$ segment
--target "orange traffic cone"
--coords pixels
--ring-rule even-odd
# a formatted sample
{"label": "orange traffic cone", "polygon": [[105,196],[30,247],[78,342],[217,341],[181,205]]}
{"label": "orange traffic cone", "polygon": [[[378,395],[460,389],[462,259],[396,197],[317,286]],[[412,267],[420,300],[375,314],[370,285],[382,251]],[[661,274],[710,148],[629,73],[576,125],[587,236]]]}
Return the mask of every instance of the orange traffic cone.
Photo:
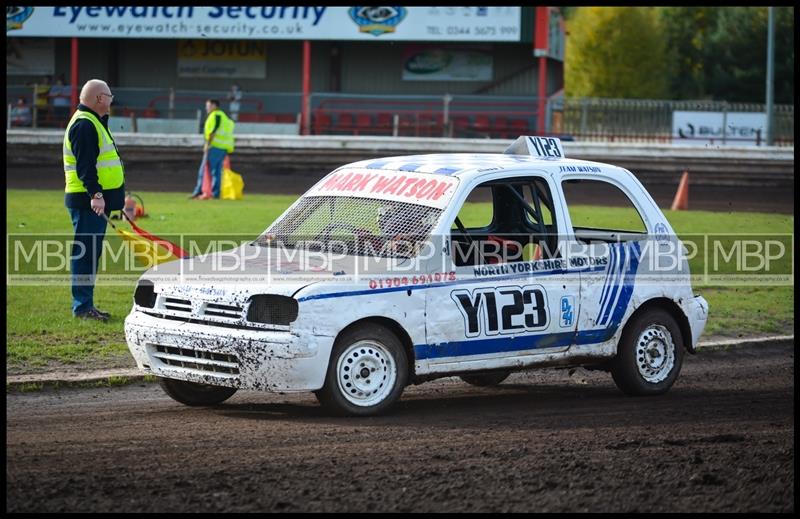
{"label": "orange traffic cone", "polygon": [[204,171],[201,192],[201,199],[207,199],[211,198],[212,194],[212,182],[211,178],[210,167],[206,160],[204,163]]}
{"label": "orange traffic cone", "polygon": [[689,206],[688,202],[689,198],[689,177],[688,170],[683,172],[678,188],[671,207],[672,210],[688,210]]}

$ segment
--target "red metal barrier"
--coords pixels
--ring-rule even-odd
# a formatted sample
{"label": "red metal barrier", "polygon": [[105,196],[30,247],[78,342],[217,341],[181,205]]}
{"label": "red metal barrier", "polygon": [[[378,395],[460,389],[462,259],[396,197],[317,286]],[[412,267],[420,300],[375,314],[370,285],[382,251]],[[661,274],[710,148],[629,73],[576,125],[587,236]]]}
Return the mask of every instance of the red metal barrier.
{"label": "red metal barrier", "polygon": [[530,103],[494,101],[455,101],[450,104],[446,122],[443,102],[400,99],[335,98],[322,100],[313,111],[312,124],[312,134],[391,135],[425,137],[451,136],[455,137],[506,138],[516,137],[512,133],[523,128],[527,129],[536,114]]}

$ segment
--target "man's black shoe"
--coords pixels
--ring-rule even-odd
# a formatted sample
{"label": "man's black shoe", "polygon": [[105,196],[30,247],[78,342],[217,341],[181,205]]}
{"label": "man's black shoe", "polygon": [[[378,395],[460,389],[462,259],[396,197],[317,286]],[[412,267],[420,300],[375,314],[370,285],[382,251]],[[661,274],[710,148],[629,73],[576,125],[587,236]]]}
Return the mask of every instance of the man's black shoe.
{"label": "man's black shoe", "polygon": [[75,314],[75,318],[86,320],[97,320],[102,322],[106,322],[109,320],[109,316],[105,314],[100,313],[95,309],[93,308],[85,312],[79,314]]}
{"label": "man's black shoe", "polygon": [[108,312],[102,311],[98,309],[96,308],[97,307],[93,308],[97,313],[106,317],[106,318],[110,318],[111,314]]}

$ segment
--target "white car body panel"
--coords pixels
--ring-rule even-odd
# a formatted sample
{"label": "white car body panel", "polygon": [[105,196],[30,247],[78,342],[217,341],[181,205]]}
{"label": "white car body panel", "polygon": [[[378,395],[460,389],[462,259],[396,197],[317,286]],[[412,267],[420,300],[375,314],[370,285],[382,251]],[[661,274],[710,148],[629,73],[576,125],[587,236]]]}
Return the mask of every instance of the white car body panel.
{"label": "white car body panel", "polygon": [[[667,283],[636,283],[639,278],[649,273],[654,251],[679,246],[671,227],[646,190],[629,171],[614,166],[587,161],[498,154],[439,154],[367,160],[347,165],[322,178],[304,197],[322,192],[331,197],[338,185],[346,192],[356,173],[363,175],[351,183],[370,189],[394,175],[406,175],[413,185],[413,173],[422,173],[421,180],[443,175],[444,182],[429,188],[447,192],[445,204],[439,198],[427,202],[443,210],[431,234],[449,237],[452,222],[472,189],[485,181],[514,177],[540,177],[546,181],[554,200],[556,222],[565,247],[577,244],[561,186],[563,180],[581,178],[608,181],[627,194],[641,215],[649,234],[638,241],[593,245],[583,266],[561,259],[534,260],[496,265],[456,267],[442,248],[406,276],[379,267],[366,274],[358,272],[358,257],[344,257],[320,272],[308,272],[305,279],[285,281],[275,274],[286,273],[286,266],[278,267],[269,255],[270,248],[244,244],[220,261],[215,255],[172,262],[147,271],[142,280],[153,279],[156,301],[152,309],[135,304],[125,323],[126,340],[139,368],[158,376],[211,384],[279,392],[312,391],[323,387],[332,349],[341,330],[362,319],[377,319],[393,328],[413,354],[413,374],[420,380],[464,372],[560,365],[596,364],[615,355],[624,324],[641,305],[656,298],[672,301],[685,317],[690,332],[686,342],[692,352],[707,321],[708,306],[704,299],[693,295],[685,257]],[[297,301],[297,319],[286,326],[248,322],[249,298],[264,294],[287,296]],[[226,366],[225,360],[183,358],[182,350],[237,357],[238,373],[225,373],[195,368],[201,360]],[[211,281],[223,265],[235,265],[238,260],[247,265],[243,272],[254,281],[245,284]],[[344,178],[343,171],[354,174],[338,184],[331,181],[334,175]],[[179,353],[154,353],[154,344]],[[418,190],[428,186],[420,180]],[[395,192],[386,197],[403,197]]]}

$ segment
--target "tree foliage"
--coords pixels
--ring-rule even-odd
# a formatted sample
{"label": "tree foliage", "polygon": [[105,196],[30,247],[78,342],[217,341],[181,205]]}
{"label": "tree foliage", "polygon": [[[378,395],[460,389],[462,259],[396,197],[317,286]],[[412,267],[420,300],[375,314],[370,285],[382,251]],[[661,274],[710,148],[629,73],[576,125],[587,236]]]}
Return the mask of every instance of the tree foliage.
{"label": "tree foliage", "polygon": [[667,49],[668,67],[668,97],[675,99],[700,99],[706,97],[706,88],[708,68],[707,61],[708,44],[711,34],[715,29],[720,8],[710,7],[663,7],[659,11]]}
{"label": "tree foliage", "polygon": [[565,64],[565,94],[572,97],[639,98],[664,98],[667,93],[667,56],[662,28],[655,8],[601,7],[582,7],[571,14],[567,27],[568,35]]}
{"label": "tree foliage", "polygon": [[[631,98],[703,99],[763,103],[766,95],[766,75],[768,7],[660,7],[656,8],[624,7],[610,8],[576,7],[566,10],[568,35],[565,66],[565,87],[568,96],[622,97]],[[776,103],[794,103],[794,7],[776,7],[774,88]]]}
{"label": "tree foliage", "polygon": [[[715,29],[711,34],[706,51],[707,74],[706,79],[706,93],[714,99],[736,102],[764,102],[766,94],[768,7],[731,7],[720,10]],[[794,93],[794,7],[775,7],[775,36],[774,59],[775,103],[793,103]]]}

